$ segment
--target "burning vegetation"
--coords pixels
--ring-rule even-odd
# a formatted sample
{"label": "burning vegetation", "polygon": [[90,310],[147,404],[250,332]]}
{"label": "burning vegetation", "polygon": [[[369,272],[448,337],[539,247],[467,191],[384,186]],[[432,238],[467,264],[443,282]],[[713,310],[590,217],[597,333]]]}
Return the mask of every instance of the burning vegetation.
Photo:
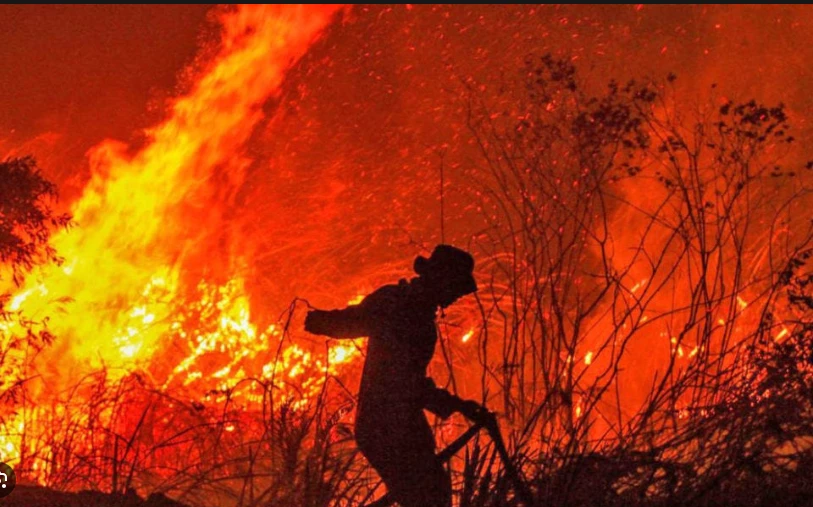
{"label": "burning vegetation", "polygon": [[[347,151],[333,157],[306,133],[288,141],[290,116],[323,133],[309,100],[322,100],[326,109],[349,106],[309,96],[307,76],[318,66],[332,78],[339,72],[330,56],[345,25],[372,23],[365,8],[245,6],[214,11],[219,40],[194,63],[184,90],[138,144],[104,141],[89,152],[90,176],[68,206],[53,201],[57,188],[41,175],[35,161],[11,149],[0,166],[0,257],[4,289],[0,304],[0,459],[15,466],[19,480],[56,489],[167,495],[192,506],[362,505],[381,497],[383,489],[354,446],[352,424],[365,340],[322,341],[302,331],[308,293],[321,305],[356,304],[376,285],[409,275],[406,260],[444,238],[465,246],[476,256],[479,292],[439,317],[440,338],[431,371],[440,384],[497,412],[510,455],[508,467],[484,434],[449,461],[459,506],[518,505],[522,502],[506,471],[517,469],[537,505],[759,505],[780,500],[791,506],[813,502],[813,390],[811,153],[795,138],[808,136],[806,119],[783,104],[736,98],[716,85],[700,91],[681,88],[682,76],[598,82],[581,74],[579,56],[531,50],[518,61],[501,61],[482,48],[474,53],[503,71],[500,77],[466,72],[451,59],[444,62],[449,107],[416,112],[442,116],[449,135],[419,156],[429,161],[412,171],[371,171],[352,157],[352,144],[342,131],[324,145],[347,143]],[[462,418],[435,422],[439,448],[466,431]],[[373,118],[394,105],[381,101],[365,104]],[[404,144],[400,157],[407,161],[425,147]],[[422,71],[409,65],[392,75]],[[313,162],[314,175],[296,172]]]}

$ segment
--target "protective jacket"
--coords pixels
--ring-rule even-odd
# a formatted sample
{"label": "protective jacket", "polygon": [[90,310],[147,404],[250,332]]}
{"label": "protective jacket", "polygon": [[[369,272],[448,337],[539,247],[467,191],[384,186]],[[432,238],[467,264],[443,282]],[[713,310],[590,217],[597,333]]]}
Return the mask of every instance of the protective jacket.
{"label": "protective jacket", "polygon": [[435,324],[436,307],[426,298],[420,285],[402,279],[398,284],[384,286],[367,296],[359,305],[352,305],[344,309],[327,311],[317,310],[311,312],[308,324],[308,331],[337,338],[348,338],[369,337],[368,348],[361,381],[357,419],[365,419],[369,412],[374,412],[401,404],[427,409],[444,419],[454,412],[461,400],[442,389],[437,388],[432,380],[426,376],[426,370],[433,355],[437,340],[437,330]]}

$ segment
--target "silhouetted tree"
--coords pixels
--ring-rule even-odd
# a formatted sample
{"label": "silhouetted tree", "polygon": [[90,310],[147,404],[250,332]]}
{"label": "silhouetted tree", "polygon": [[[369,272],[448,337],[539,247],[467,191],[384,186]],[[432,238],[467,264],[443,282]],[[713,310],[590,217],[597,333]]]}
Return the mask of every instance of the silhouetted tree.
{"label": "silhouetted tree", "polygon": [[57,213],[49,206],[49,199],[57,198],[57,190],[55,185],[43,177],[34,158],[30,157],[12,158],[0,163],[0,261],[11,269],[13,281],[17,284],[21,281],[21,277],[37,263],[60,262],[59,258],[49,242],[50,235],[56,229],[67,227],[70,221],[70,215]]}
{"label": "silhouetted tree", "polygon": [[[26,274],[37,264],[58,263],[62,260],[49,242],[53,231],[68,227],[71,217],[67,214],[57,212],[50,206],[57,196],[57,187],[43,176],[34,158],[29,156],[20,158],[10,158],[0,163],[0,270],[0,321],[3,325],[0,330],[0,399],[15,396],[16,390],[25,379],[17,355],[30,347],[37,351],[50,342],[52,337],[42,322],[34,322],[15,309],[9,309],[8,304],[12,291],[22,283]],[[15,322],[16,328],[7,325]]]}

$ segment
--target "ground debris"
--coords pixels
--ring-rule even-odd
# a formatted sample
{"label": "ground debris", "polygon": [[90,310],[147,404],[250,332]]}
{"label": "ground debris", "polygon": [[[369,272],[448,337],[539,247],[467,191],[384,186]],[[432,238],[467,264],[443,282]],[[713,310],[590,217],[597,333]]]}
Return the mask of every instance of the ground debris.
{"label": "ground debris", "polygon": [[38,486],[26,486],[18,485],[10,496],[0,499],[0,506],[7,507],[139,507],[188,507],[183,504],[170,499],[162,494],[152,494],[146,500],[137,495],[133,490],[123,494],[110,494],[92,491],[84,491],[76,493],[62,492]]}

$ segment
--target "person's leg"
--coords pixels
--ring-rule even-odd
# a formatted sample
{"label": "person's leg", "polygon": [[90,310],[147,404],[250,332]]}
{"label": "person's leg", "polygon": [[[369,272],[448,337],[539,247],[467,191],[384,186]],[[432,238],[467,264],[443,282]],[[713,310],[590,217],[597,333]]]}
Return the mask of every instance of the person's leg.
{"label": "person's leg", "polygon": [[405,467],[385,482],[392,495],[402,507],[451,507],[451,487],[450,478],[442,464],[436,457],[432,456],[408,464],[409,468]]}
{"label": "person's leg", "polygon": [[451,480],[442,463],[435,454],[434,438],[430,427],[421,409],[407,409],[387,412],[386,422],[357,428],[357,440],[359,448],[379,474],[396,501],[403,507],[449,507],[451,503]]}

